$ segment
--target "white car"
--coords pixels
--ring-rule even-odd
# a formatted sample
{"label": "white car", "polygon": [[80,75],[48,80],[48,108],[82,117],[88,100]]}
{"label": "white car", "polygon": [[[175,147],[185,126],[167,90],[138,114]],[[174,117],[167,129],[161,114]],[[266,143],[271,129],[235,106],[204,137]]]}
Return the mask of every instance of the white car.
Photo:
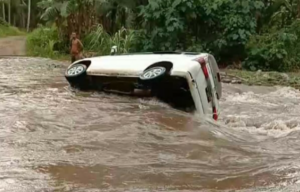
{"label": "white car", "polygon": [[190,109],[198,112],[203,115],[208,115],[217,121],[219,113],[219,100],[222,95],[222,89],[220,76],[218,66],[214,57],[207,53],[169,52],[152,52],[150,53],[143,53],[116,55],[112,55],[88,58],[76,61],[69,66],[66,71],[65,76],[71,86],[83,89],[87,88],[97,89],[105,92],[109,92],[141,96],[154,96],[163,101],[168,103],[176,108],[185,110]]}

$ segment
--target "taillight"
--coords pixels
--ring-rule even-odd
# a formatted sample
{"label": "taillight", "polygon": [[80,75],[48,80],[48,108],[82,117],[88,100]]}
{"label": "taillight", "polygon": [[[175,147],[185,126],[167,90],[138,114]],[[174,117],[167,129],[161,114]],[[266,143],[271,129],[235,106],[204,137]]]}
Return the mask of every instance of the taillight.
{"label": "taillight", "polygon": [[202,58],[197,59],[197,60],[200,64],[203,72],[206,79],[210,77],[209,76],[208,70],[206,66],[206,62],[204,58],[200,57]]}
{"label": "taillight", "polygon": [[216,107],[213,107],[213,119],[217,121],[218,120],[218,116]]}
{"label": "taillight", "polygon": [[202,65],[202,69],[206,79],[209,77],[208,71],[206,65]]}
{"label": "taillight", "polygon": [[221,80],[220,73],[217,73],[217,77],[219,82],[221,82]]}

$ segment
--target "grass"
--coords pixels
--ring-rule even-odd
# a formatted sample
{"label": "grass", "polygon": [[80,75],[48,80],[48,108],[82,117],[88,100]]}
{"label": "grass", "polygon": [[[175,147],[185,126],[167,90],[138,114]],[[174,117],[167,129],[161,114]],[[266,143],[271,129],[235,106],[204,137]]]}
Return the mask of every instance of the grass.
{"label": "grass", "polygon": [[278,85],[283,86],[290,86],[295,88],[300,89],[300,72],[278,73],[280,72],[255,72],[243,70],[224,70],[225,73],[231,77],[235,77],[241,80],[243,84],[252,85],[274,86]]}
{"label": "grass", "polygon": [[55,43],[58,42],[59,38],[58,36],[58,32],[56,28],[50,28],[43,27],[33,30],[31,33],[27,34],[26,43],[26,53],[28,56],[41,57],[49,58],[59,60],[64,60],[65,57],[66,59],[66,55],[58,51],[54,50]]}
{"label": "grass", "polygon": [[16,36],[25,35],[26,33],[22,31],[17,28],[12,26],[0,25],[0,38],[11,36]]}
{"label": "grass", "polygon": [[[91,56],[101,55],[105,55],[109,54],[112,46],[117,45],[119,53],[126,53],[130,52],[132,47],[136,40],[136,35],[133,31],[123,28],[118,31],[114,34],[110,35],[106,33],[101,25],[98,25],[93,28],[90,33],[81,39],[84,45],[84,55],[88,57]],[[60,38],[57,27],[39,27],[32,31],[31,33],[27,34],[26,45],[27,56],[33,56],[44,57],[59,60],[70,60],[70,56],[67,54],[69,48],[66,47],[66,43]]]}

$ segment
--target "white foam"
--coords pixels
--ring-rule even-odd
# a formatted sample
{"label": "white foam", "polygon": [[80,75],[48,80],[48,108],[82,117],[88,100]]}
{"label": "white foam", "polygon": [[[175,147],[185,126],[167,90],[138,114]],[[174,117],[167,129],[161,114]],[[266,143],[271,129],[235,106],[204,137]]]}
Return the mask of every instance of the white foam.
{"label": "white foam", "polygon": [[279,97],[292,98],[300,98],[300,91],[294,88],[290,87],[277,87],[279,88],[275,91],[270,93],[269,96]]}
{"label": "white foam", "polygon": [[228,95],[228,96],[225,100],[225,102],[229,102],[240,103],[247,101],[249,103],[257,103],[261,102],[256,98],[255,99],[255,94],[252,92],[245,92],[247,93],[243,93],[241,94],[237,93],[232,95]]}
{"label": "white foam", "polygon": [[230,127],[237,129],[243,129],[248,131],[252,134],[257,134],[272,137],[283,137],[292,132],[293,131],[300,131],[300,120],[299,116],[300,106],[300,91],[290,87],[279,87],[274,91],[263,94],[252,92],[250,85],[247,92],[227,94],[221,103],[222,114],[220,115],[222,123],[223,123]]}

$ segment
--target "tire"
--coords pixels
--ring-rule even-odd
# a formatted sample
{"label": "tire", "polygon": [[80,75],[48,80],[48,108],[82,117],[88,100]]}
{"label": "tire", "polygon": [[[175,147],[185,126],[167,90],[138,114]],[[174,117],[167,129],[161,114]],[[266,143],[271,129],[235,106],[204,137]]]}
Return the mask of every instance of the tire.
{"label": "tire", "polygon": [[144,82],[155,81],[160,79],[166,75],[167,71],[165,67],[161,66],[154,66],[156,67],[152,67],[144,71],[142,75],[140,76],[140,80]]}
{"label": "tire", "polygon": [[68,69],[66,70],[65,75],[65,76],[71,87],[82,89],[88,88],[89,86],[89,82],[87,76],[87,72],[86,74],[87,69],[86,65],[82,64],[79,63],[72,66]]}
{"label": "tire", "polygon": [[142,75],[140,76],[139,80],[139,84],[140,84],[147,89],[150,89],[151,91],[152,96],[156,96],[159,89],[161,86],[161,82],[163,82],[165,77],[167,76],[167,70],[165,67],[161,66],[154,66],[156,67],[152,67],[144,71]]}

